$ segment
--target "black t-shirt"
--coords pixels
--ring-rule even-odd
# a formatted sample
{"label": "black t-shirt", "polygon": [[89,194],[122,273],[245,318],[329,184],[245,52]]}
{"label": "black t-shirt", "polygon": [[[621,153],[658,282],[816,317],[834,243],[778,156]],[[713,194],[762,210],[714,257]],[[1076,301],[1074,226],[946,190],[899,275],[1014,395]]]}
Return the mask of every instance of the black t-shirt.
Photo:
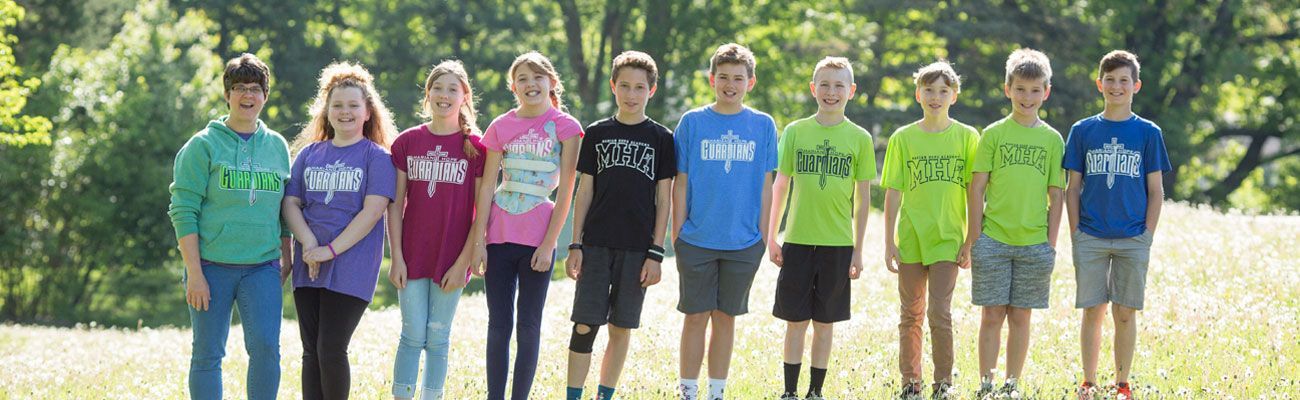
{"label": "black t-shirt", "polygon": [[672,133],[664,126],[648,118],[637,125],[625,125],[612,117],[595,122],[587,127],[580,151],[577,171],[594,177],[593,195],[584,223],[583,244],[631,250],[646,250],[652,242],[656,211],[656,185],[659,180],[672,178],[677,174],[675,150]]}

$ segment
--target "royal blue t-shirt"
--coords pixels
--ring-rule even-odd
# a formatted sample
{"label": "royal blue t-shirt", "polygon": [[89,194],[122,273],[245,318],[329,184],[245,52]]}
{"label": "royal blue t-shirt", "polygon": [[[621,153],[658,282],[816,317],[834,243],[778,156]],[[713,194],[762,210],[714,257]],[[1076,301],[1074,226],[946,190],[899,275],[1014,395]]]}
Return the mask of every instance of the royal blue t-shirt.
{"label": "royal blue t-shirt", "polygon": [[1147,174],[1158,171],[1171,171],[1171,167],[1160,127],[1152,122],[1135,115],[1124,121],[1109,121],[1099,114],[1079,121],[1072,126],[1067,139],[1063,163],[1064,169],[1081,172],[1084,176],[1080,204],[1079,230],[1096,237],[1111,239],[1139,236],[1145,231],[1147,204]]}
{"label": "royal blue t-shirt", "polygon": [[770,115],[746,107],[736,114],[721,114],[706,106],[688,112],[682,116],[675,131],[675,143],[678,171],[687,174],[686,216],[679,238],[693,245],[714,250],[738,250],[748,248],[763,239],[759,225],[765,178],[777,166],[777,139],[775,122]]}

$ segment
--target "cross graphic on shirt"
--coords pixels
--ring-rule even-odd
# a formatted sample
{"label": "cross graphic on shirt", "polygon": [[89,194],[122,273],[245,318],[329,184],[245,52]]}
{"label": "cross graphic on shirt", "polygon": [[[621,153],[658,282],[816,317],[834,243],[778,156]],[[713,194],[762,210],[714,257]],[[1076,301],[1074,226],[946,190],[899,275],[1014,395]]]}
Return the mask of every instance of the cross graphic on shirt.
{"label": "cross graphic on shirt", "polygon": [[830,165],[830,157],[831,153],[834,148],[830,144],[829,139],[825,139],[822,145],[815,146],[816,148],[821,155],[817,161],[816,161],[818,165],[819,185],[821,189],[825,188],[827,181],[827,177]]}
{"label": "cross graphic on shirt", "polygon": [[[436,167],[439,161],[449,156],[448,152],[442,150],[442,145],[437,145],[435,149],[427,152],[427,156]],[[436,186],[437,182],[434,180],[430,180],[428,184],[427,195],[431,198],[436,191]]]}
{"label": "cross graphic on shirt", "polygon": [[[1107,153],[1113,156],[1117,162],[1118,158],[1122,150],[1124,150],[1124,144],[1119,144],[1116,137],[1112,137],[1111,143],[1107,144],[1103,144],[1103,152]],[[1115,168],[1109,168],[1102,173],[1107,176],[1107,181],[1106,179],[1108,189],[1113,188],[1116,172]]]}

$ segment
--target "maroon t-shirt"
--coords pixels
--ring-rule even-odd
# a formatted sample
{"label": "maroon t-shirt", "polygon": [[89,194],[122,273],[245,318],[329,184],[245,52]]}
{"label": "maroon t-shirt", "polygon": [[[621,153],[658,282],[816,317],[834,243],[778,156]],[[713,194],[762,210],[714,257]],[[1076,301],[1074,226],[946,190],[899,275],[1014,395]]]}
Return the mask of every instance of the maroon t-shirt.
{"label": "maroon t-shirt", "polygon": [[393,165],[407,175],[402,235],[402,251],[407,267],[408,279],[432,278],[438,283],[459,256],[471,227],[474,211],[474,179],[482,176],[486,151],[478,136],[470,135],[469,140],[479,153],[477,157],[469,158],[463,148],[463,134],[436,136],[423,124],[402,132],[391,147]]}

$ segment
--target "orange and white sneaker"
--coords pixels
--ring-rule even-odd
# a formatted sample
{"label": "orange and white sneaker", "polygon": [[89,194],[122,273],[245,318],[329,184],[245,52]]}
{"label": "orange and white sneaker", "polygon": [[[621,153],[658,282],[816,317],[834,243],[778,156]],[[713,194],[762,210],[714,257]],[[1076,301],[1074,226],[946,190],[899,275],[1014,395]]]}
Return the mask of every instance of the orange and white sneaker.
{"label": "orange and white sneaker", "polygon": [[1094,400],[1096,394],[1098,390],[1094,383],[1084,381],[1080,386],[1077,391],[1078,396],[1078,400]]}
{"label": "orange and white sneaker", "polygon": [[1116,384],[1115,391],[1116,392],[1115,399],[1118,400],[1133,400],[1133,395],[1130,387],[1127,382],[1121,382]]}

